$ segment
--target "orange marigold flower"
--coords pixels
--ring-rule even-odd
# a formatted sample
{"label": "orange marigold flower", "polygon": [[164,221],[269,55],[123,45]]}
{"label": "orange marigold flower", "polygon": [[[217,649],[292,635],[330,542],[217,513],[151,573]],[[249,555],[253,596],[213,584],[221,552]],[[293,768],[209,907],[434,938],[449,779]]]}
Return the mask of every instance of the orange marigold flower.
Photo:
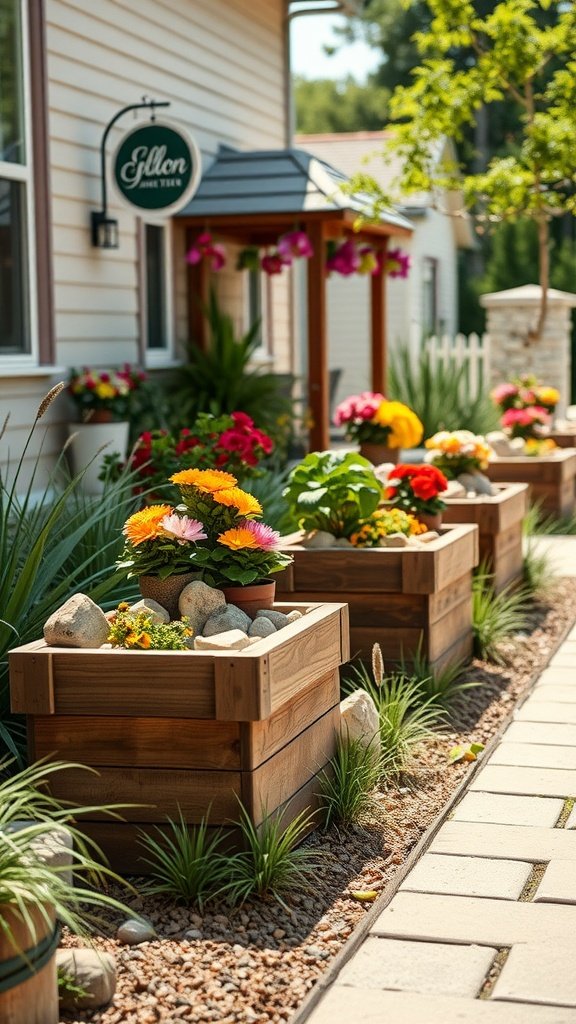
{"label": "orange marigold flower", "polygon": [[256,498],[250,494],[237,487],[232,487],[227,489],[218,491],[212,495],[214,501],[220,504],[237,509],[239,516],[262,515],[262,507]]}
{"label": "orange marigold flower", "polygon": [[148,540],[152,540],[165,534],[160,522],[167,515],[171,515],[173,511],[172,507],[168,505],[152,505],[132,515],[126,522],[122,531],[130,543],[135,546]]}
{"label": "orange marigold flower", "polygon": [[252,532],[243,527],[229,529],[221,534],[217,539],[219,543],[224,545],[233,550],[251,549],[256,550],[261,548]]}
{"label": "orange marigold flower", "polygon": [[224,489],[229,489],[234,487],[237,483],[237,479],[231,474],[223,471],[210,469],[204,470],[200,470],[192,468],[174,473],[169,480],[177,485],[193,486],[203,493],[213,494]]}
{"label": "orange marigold flower", "polygon": [[149,634],[143,631],[137,636],[136,642],[140,648],[145,649],[149,649],[151,645],[151,639]]}

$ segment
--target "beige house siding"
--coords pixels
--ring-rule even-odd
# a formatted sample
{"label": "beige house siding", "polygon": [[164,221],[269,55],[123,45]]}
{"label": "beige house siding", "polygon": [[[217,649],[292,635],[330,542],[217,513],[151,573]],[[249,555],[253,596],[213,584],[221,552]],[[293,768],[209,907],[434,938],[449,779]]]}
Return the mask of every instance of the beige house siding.
{"label": "beige house siding", "polygon": [[[209,166],[221,142],[242,149],[282,147],[285,143],[284,0],[159,0],[101,0],[89,6],[81,0],[46,0],[46,26],[57,358],[65,377],[68,366],[118,364],[139,359],[138,233],[136,216],[119,202],[109,184],[109,211],[119,221],[120,249],[94,250],[90,240],[90,211],[100,208],[99,146],[104,126],[123,105],[140,101],[143,95],[172,102],[165,117],[189,130],[200,148],[204,170]],[[0,446],[0,464],[8,447],[14,450],[51,380],[28,377],[17,383],[3,377],[0,365],[0,409],[13,408],[12,424]],[[186,341],[186,291],[183,229],[174,221],[172,243],[174,254],[174,338]],[[289,317],[283,314],[288,299],[280,300],[281,317],[274,341],[281,369],[289,360]],[[130,113],[111,131],[107,153],[112,153],[122,133],[136,122]],[[49,452],[58,446],[70,408],[60,398],[56,420],[63,424],[59,434],[50,439]],[[280,287],[288,294],[286,280]]]}

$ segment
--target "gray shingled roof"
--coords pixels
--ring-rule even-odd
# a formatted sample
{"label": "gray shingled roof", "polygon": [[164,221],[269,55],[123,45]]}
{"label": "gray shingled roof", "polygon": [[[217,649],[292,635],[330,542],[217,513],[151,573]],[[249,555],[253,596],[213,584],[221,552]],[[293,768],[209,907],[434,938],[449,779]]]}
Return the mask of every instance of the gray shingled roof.
{"label": "gray shingled roof", "polygon": [[[199,188],[187,206],[178,213],[179,217],[209,217],[254,214],[299,214],[349,210],[357,213],[366,210],[367,204],[363,197],[345,194],[340,187],[348,180],[341,172],[303,150],[294,149],[251,151],[245,152],[222,146],[214,162],[203,176]],[[414,228],[408,220],[395,210],[388,210],[381,217],[381,222],[410,230]]]}

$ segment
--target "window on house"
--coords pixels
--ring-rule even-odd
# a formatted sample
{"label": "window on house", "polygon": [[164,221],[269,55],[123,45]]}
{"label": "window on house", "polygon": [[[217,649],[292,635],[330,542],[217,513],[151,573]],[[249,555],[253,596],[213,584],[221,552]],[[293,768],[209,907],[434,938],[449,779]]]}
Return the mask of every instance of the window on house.
{"label": "window on house", "polygon": [[25,7],[23,0],[0,0],[0,355],[20,356],[32,353],[33,337],[30,296],[31,286],[32,213],[31,150],[29,135],[26,70],[24,65]]}
{"label": "window on house", "polygon": [[259,325],[258,334],[259,348],[255,350],[257,356],[267,356],[269,351],[266,314],[267,304],[267,292],[268,278],[259,269],[248,271],[247,319],[246,330],[250,329],[257,321]]}
{"label": "window on house", "polygon": [[146,344],[149,351],[165,351],[167,347],[166,274],[166,264],[165,253],[166,249],[165,234],[165,227],[156,225],[144,224],[145,243],[147,335]]}
{"label": "window on house", "polygon": [[423,293],[422,296],[422,325],[424,336],[428,336],[438,333],[438,261],[434,258],[428,257],[424,257],[423,261],[422,284]]}

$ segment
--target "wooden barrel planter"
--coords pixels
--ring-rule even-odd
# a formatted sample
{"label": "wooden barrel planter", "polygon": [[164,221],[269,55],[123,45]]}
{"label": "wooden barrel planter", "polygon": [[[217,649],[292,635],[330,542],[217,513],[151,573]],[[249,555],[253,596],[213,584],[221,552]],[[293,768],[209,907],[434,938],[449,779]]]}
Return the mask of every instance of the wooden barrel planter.
{"label": "wooden barrel planter", "polygon": [[351,655],[370,660],[373,643],[379,642],[385,661],[396,662],[403,659],[409,664],[419,647],[435,668],[469,659],[472,653],[472,570],[478,563],[478,528],[474,525],[443,526],[440,538],[420,548],[344,548],[310,549],[290,543],[286,548],[295,557],[292,565],[279,576],[277,586],[286,600],[309,601],[346,600],[349,606]]}
{"label": "wooden barrel planter", "polygon": [[508,586],[520,583],[523,577],[523,520],[527,509],[528,485],[523,483],[497,485],[499,493],[494,496],[483,495],[469,498],[464,497],[447,499],[443,517],[444,523],[475,523],[479,530],[479,559],[493,575],[493,586],[496,593]]}
{"label": "wooden barrel planter", "polygon": [[[188,824],[196,824],[209,812],[210,826],[225,826],[232,844],[236,841],[240,799],[257,826],[272,812],[282,813],[287,824],[304,808],[316,806],[317,777],[334,753],[339,721],[339,666],[349,658],[347,608],[343,603],[317,605],[282,630],[242,651],[180,652],[50,648],[42,640],[19,648],[9,654],[12,710],[27,714],[30,758],[53,756],[97,768],[98,775],[76,769],[57,773],[51,788],[55,796],[85,805],[119,803],[139,804],[124,810],[122,823],[98,814],[82,817],[82,828],[101,845],[115,870],[145,874],[137,831],[178,817],[180,808]],[[292,603],[275,605],[275,609],[288,612],[300,606]]]}
{"label": "wooden barrel planter", "polygon": [[[13,936],[14,945],[0,928],[0,1021],[4,1024],[59,1024],[59,1008],[56,963],[55,958],[59,932],[55,925],[55,916],[51,912],[47,922],[36,907],[28,908],[35,927],[33,931],[17,916],[9,905],[0,903],[0,916],[5,921]],[[25,955],[18,954],[18,950],[22,951]]]}
{"label": "wooden barrel planter", "polygon": [[576,472],[576,449],[563,449],[545,456],[537,456],[497,457],[489,463],[486,474],[493,483],[525,482],[530,486],[530,501],[539,504],[545,513],[561,516],[569,516],[574,512],[576,504],[575,486]]}

